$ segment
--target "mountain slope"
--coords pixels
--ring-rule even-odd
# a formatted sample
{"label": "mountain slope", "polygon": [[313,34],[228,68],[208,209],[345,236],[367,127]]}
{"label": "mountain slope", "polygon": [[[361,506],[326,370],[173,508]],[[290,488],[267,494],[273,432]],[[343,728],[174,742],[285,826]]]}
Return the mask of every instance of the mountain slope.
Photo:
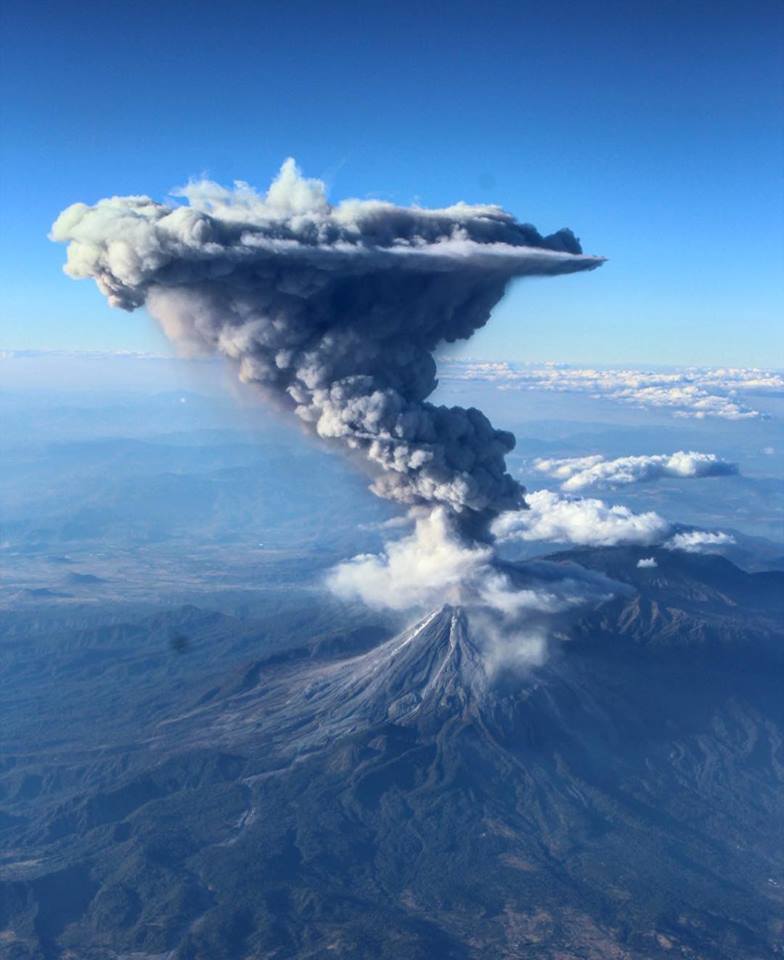
{"label": "mountain slope", "polygon": [[784,716],[779,601],[783,576],[745,574],[728,564],[661,555],[656,569],[639,569],[635,550],[618,549],[556,558],[581,563],[627,584],[630,590],[573,623],[542,669],[490,678],[469,613],[446,606],[397,636],[360,652],[319,649],[255,661],[221,683],[208,676],[133,743],[83,747],[83,766],[101,786],[75,793],[54,806],[8,796],[0,956],[22,958],[242,960],[246,958],[478,958],[762,960],[780,956],[784,901]]}

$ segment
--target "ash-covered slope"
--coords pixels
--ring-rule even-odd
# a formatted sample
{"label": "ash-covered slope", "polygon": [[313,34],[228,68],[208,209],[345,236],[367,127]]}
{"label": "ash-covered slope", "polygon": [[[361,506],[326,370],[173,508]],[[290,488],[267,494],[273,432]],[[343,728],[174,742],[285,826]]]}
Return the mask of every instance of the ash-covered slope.
{"label": "ash-covered slope", "polygon": [[469,630],[466,614],[462,609],[446,605],[392,638],[353,657],[297,659],[276,669],[258,669],[254,681],[164,721],[152,739],[157,749],[170,750],[172,743],[206,746],[222,741],[235,745],[246,739],[265,741],[271,754],[287,762],[329,745],[344,736],[386,724],[436,724],[448,716],[466,718],[477,710],[489,684],[482,655]]}
{"label": "ash-covered slope", "polygon": [[[75,956],[85,960],[244,960],[248,958],[478,958],[759,960],[780,956],[784,895],[784,714],[778,598],[784,577],[749,575],[693,557],[662,558],[658,570],[638,569],[634,549],[592,553],[593,568],[628,583],[629,591],[573,625],[542,669],[497,678],[486,673],[481,642],[463,611],[445,606],[394,638],[356,653],[314,651],[247,664],[235,675],[188,692],[138,740],[83,750],[81,789],[36,799],[24,822],[7,823],[1,956],[39,960]],[[24,816],[24,803],[4,802],[7,817]],[[655,642],[657,623],[667,628],[666,642]]]}
{"label": "ash-covered slope", "polygon": [[355,658],[315,669],[309,677],[302,695],[322,728],[331,729],[333,733],[389,722],[403,723],[422,722],[427,718],[436,721],[440,715],[466,716],[479,701],[487,686],[484,663],[479,649],[470,635],[466,613],[461,609],[447,605],[430,614],[400,635]]}

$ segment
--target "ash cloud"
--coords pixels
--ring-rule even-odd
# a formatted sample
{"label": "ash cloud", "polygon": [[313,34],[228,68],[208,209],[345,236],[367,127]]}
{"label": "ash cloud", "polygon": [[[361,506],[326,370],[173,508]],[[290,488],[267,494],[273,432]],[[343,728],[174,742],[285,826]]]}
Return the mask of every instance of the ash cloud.
{"label": "ash cloud", "polygon": [[437,385],[434,352],[440,344],[468,338],[483,325],[513,278],[563,274],[596,268],[603,260],[585,255],[569,229],[545,237],[496,206],[457,205],[437,210],[398,206],[374,200],[348,200],[330,205],[321,181],[302,178],[293,160],[287,160],[265,196],[240,182],[231,190],[205,180],[179,190],[183,205],[166,205],[144,196],[112,197],[91,206],[78,202],[63,212],[52,227],[51,239],[68,244],[67,274],[75,278],[93,278],[111,305],[128,311],[144,306],[183,351],[221,354],[234,363],[242,380],[255,385],[275,403],[293,412],[313,434],[339,443],[371,465],[375,494],[404,504],[446,508],[462,534],[483,535],[495,515],[522,506],[524,488],[506,472],[505,455],[515,446],[512,434],[495,429],[480,410],[437,406],[426,401]]}

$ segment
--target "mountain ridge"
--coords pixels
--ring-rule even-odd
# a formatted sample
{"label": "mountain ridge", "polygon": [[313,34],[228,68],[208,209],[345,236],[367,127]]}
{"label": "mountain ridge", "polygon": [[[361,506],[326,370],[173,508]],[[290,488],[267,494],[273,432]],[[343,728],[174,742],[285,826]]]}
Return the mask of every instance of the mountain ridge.
{"label": "mountain ridge", "polygon": [[[169,960],[303,960],[329,955],[365,960],[369,953],[385,960],[666,960],[776,960],[784,927],[784,729],[778,579],[747,580],[722,563],[662,555],[659,569],[637,569],[637,550],[620,549],[581,558],[597,572],[630,585],[629,592],[576,616],[544,665],[489,681],[464,611],[441,606],[413,626],[364,648],[355,641],[254,661],[200,705],[199,687],[171,694],[171,710],[131,746],[121,741],[82,751],[81,785],[64,793],[56,753],[33,760],[21,754],[0,771],[0,806],[11,820],[0,823],[7,853],[0,866],[0,957],[9,960],[135,960],[165,957]],[[627,616],[631,604],[650,611],[663,590],[680,617]],[[192,623],[210,623],[211,643],[220,642],[219,625],[189,612]],[[701,645],[689,633],[707,623]],[[549,562],[575,563],[574,552]]]}

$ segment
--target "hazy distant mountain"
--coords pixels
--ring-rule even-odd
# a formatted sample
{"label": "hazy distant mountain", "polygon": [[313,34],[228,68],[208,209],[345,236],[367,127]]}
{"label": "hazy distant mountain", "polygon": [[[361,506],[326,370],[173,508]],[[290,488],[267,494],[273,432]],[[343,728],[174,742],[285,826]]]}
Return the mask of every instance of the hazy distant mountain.
{"label": "hazy distant mountain", "polygon": [[[577,622],[555,644],[545,666],[527,674],[489,675],[469,614],[447,605],[390,639],[360,625],[338,638],[271,656],[253,658],[253,631],[236,620],[192,608],[158,621],[116,627],[100,641],[75,640],[56,673],[77,692],[88,673],[98,694],[119,686],[107,663],[122,671],[134,693],[118,695],[117,721],[95,739],[88,723],[68,722],[52,734],[46,703],[39,704],[47,736],[7,757],[0,779],[3,847],[0,956],[21,960],[75,957],[86,960],[243,960],[247,958],[544,958],[555,960],[687,957],[708,960],[752,960],[780,956],[784,900],[784,679],[783,573],[746,574],[724,559],[654,551],[657,567],[636,567],[651,551],[616,548],[560,555],[628,584],[628,590]],[[154,631],[186,641],[154,659],[148,639]],[[226,673],[212,653],[232,646],[250,656]],[[90,716],[76,701],[75,716]],[[35,739],[20,729],[19,743]]]}

